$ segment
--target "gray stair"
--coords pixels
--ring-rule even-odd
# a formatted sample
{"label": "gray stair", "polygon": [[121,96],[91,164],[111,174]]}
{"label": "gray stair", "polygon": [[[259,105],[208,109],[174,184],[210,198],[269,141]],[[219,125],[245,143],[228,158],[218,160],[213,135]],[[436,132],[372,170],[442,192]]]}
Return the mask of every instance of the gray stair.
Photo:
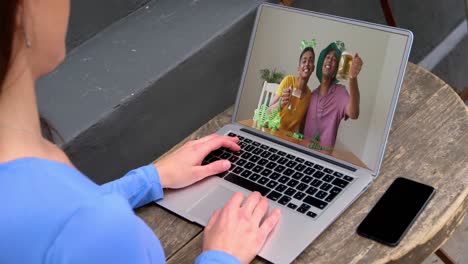
{"label": "gray stair", "polygon": [[135,12],[102,31],[70,52],[65,61],[56,71],[39,81],[37,90],[40,110],[61,133],[64,138],[64,149],[78,168],[96,182],[101,183],[117,178],[130,169],[150,162],[211,118],[234,103],[247,48],[256,9],[263,1],[246,0],[226,1],[212,0],[196,1],[181,0],[177,1],[163,0],[150,2]]}

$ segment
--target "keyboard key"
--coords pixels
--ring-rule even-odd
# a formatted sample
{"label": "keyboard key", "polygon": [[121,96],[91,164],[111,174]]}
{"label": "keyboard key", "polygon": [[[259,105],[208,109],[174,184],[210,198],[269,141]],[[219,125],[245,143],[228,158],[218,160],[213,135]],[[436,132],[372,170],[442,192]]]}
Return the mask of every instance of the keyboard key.
{"label": "keyboard key", "polygon": [[273,153],[277,153],[278,151],[278,150],[272,147],[270,147],[269,151]]}
{"label": "keyboard key", "polygon": [[320,179],[325,173],[321,171],[317,171],[313,174],[313,178],[314,177],[318,179]]}
{"label": "keyboard key", "polygon": [[232,155],[229,153],[225,152],[219,156],[221,159],[227,159]]}
{"label": "keyboard key", "polygon": [[307,212],[311,207],[310,205],[304,203],[304,204],[301,205],[297,210],[298,212],[303,213]]}
{"label": "keyboard key", "polygon": [[261,148],[265,150],[268,150],[269,148],[267,145],[261,144],[260,147]]}
{"label": "keyboard key", "polygon": [[330,192],[330,193],[339,194],[342,190],[342,189],[337,187],[333,187]]}
{"label": "keyboard key", "polygon": [[292,203],[290,203],[286,206],[292,209],[296,209],[297,207],[298,206]]}
{"label": "keyboard key", "polygon": [[253,155],[250,153],[246,152],[242,154],[241,157],[241,158],[248,159]]}
{"label": "keyboard key", "polygon": [[322,191],[318,191],[320,192],[316,193],[315,197],[320,198],[318,199],[322,199],[327,196],[327,192]]}
{"label": "keyboard key", "polygon": [[324,167],[320,165],[316,164],[315,166],[314,164],[314,168],[318,170],[322,170]]}
{"label": "keyboard key", "polygon": [[272,173],[272,171],[268,169],[264,169],[260,174],[267,177]]}
{"label": "keyboard key", "polygon": [[270,191],[267,187],[262,186],[256,183],[252,182],[248,180],[230,173],[224,179],[235,184],[240,186],[248,190],[252,191],[256,191],[260,192],[263,196],[267,195]]}
{"label": "keyboard key", "polygon": [[257,182],[260,184],[265,185],[269,180],[269,179],[265,177],[261,177]]}
{"label": "keyboard key", "polygon": [[282,204],[283,205],[284,205],[288,204],[291,200],[291,198],[287,196],[284,196],[280,199],[279,199],[278,203]]}
{"label": "keyboard key", "polygon": [[287,189],[287,186],[282,184],[278,185],[275,189],[276,191],[281,192],[282,192]]}
{"label": "keyboard key", "polygon": [[315,164],[309,161],[307,161],[304,163],[305,165],[310,167],[314,165]]}
{"label": "keyboard key", "polygon": [[344,188],[348,185],[349,182],[345,181],[341,179],[337,179],[337,178],[333,180],[332,184],[339,187]]}
{"label": "keyboard key", "polygon": [[299,180],[300,179],[304,176],[303,174],[299,172],[295,172],[292,176],[292,178]]}
{"label": "keyboard key", "polygon": [[285,166],[289,168],[294,168],[297,164],[297,162],[293,161],[289,161]]}
{"label": "keyboard key", "polygon": [[354,179],[351,177],[346,175],[342,178],[345,180],[350,182]]}
{"label": "keyboard key", "polygon": [[235,133],[231,132],[227,134],[229,135],[228,136],[232,137],[236,137],[237,135]]}
{"label": "keyboard key", "polygon": [[335,177],[332,176],[328,174],[327,174],[321,179],[326,182],[331,182]]}
{"label": "keyboard key", "polygon": [[261,159],[256,163],[262,166],[266,165],[269,161],[267,159],[263,158]]}
{"label": "keyboard key", "polygon": [[291,187],[295,187],[299,182],[297,180],[293,179],[292,179],[286,184]]}
{"label": "keyboard key", "polygon": [[300,183],[296,188],[301,191],[305,191],[303,190],[307,189],[308,185],[304,183]]}
{"label": "keyboard key", "polygon": [[294,172],[295,171],[289,168],[288,168],[282,173],[287,176],[291,176]]}
{"label": "keyboard key", "polygon": [[273,180],[271,180],[266,186],[272,189],[276,187],[278,184],[279,183]]}
{"label": "keyboard key", "polygon": [[333,175],[340,178],[344,176],[342,173],[338,172],[334,172]]}
{"label": "keyboard key", "polygon": [[296,156],[289,154],[287,154],[286,157],[291,160],[293,160],[297,157]]}
{"label": "keyboard key", "polygon": [[280,156],[285,156],[286,154],[286,153],[282,151],[278,151],[277,154]]}
{"label": "keyboard key", "polygon": [[256,148],[254,146],[250,145],[249,145],[244,148],[242,149],[245,151],[250,152],[254,150]]}
{"label": "keyboard key", "polygon": [[325,202],[321,200],[315,198],[311,196],[307,196],[303,201],[308,204],[317,208],[322,209],[326,207],[328,203]]}
{"label": "keyboard key", "polygon": [[332,185],[327,183],[325,183],[321,185],[320,188],[322,190],[327,191],[331,189],[332,187]]}
{"label": "keyboard key", "polygon": [[213,154],[211,155],[217,156],[221,155],[223,152],[221,149],[218,149],[210,153]]}
{"label": "keyboard key", "polygon": [[257,181],[261,176],[258,174],[255,173],[253,174],[248,178],[253,181]]}
{"label": "keyboard key", "polygon": [[248,143],[252,143],[252,140],[250,139],[246,139],[248,138],[244,139],[244,141]]}
{"label": "keyboard key", "polygon": [[311,174],[315,173],[316,170],[312,168],[308,168],[304,170],[303,173],[305,173],[307,175],[313,175]]}
{"label": "keyboard key", "polygon": [[293,197],[298,200],[302,200],[306,195],[305,194],[301,192],[297,192]]}
{"label": "keyboard key", "polygon": [[251,155],[253,156],[248,160],[252,162],[256,162],[261,159],[260,158],[260,157],[255,155]]}
{"label": "keyboard key", "polygon": [[301,181],[305,183],[307,183],[311,182],[313,178],[309,176],[306,176],[301,179]]}
{"label": "keyboard key", "polygon": [[334,200],[333,199],[338,195],[334,193],[330,193],[325,199],[326,202],[330,202]]}
{"label": "keyboard key", "polygon": [[281,165],[279,165],[273,170],[280,173],[281,173],[287,168]]}
{"label": "keyboard key", "polygon": [[274,154],[270,156],[269,159],[269,160],[273,161],[277,161],[280,157],[279,155]]}
{"label": "keyboard key", "polygon": [[266,151],[264,151],[260,156],[264,158],[268,158],[271,154],[270,152]]}
{"label": "keyboard key", "polygon": [[284,183],[288,182],[290,178],[285,176],[281,176],[283,177],[279,177],[281,178],[278,180],[280,183]]}
{"label": "keyboard key", "polygon": [[239,145],[242,150],[244,150],[248,145],[248,144],[244,142],[240,142]]}
{"label": "keyboard key", "polygon": [[266,197],[274,201],[276,201],[281,197],[281,193],[275,192],[277,191],[273,191]]}
{"label": "keyboard key", "polygon": [[288,159],[287,159],[283,157],[279,158],[281,159],[278,159],[277,163],[282,164],[280,165],[284,165],[287,161],[288,163]]}
{"label": "keyboard key", "polygon": [[246,170],[244,171],[239,175],[245,178],[247,178],[251,176],[252,174],[252,172],[248,170]]}
{"label": "keyboard key", "polygon": [[294,195],[295,192],[296,194],[296,190],[292,188],[288,188],[284,193],[286,195],[290,196]]}
{"label": "keyboard key", "polygon": [[314,218],[318,215],[313,212],[309,211],[309,213],[308,211],[306,215],[312,218]]}
{"label": "keyboard key", "polygon": [[306,166],[302,164],[298,164],[294,169],[300,172],[302,172],[306,167]]}
{"label": "keyboard key", "polygon": [[239,158],[236,156],[232,156],[228,159],[231,163],[235,163]]}
{"label": "keyboard key", "polygon": [[315,187],[319,187],[322,183],[323,182],[317,179],[314,179],[311,184],[311,185]]}
{"label": "keyboard key", "polygon": [[261,144],[255,141],[254,142],[253,140],[252,145],[257,146],[257,147],[261,145]]}
{"label": "keyboard key", "polygon": [[241,158],[241,159],[238,160],[235,164],[237,165],[242,166],[248,162],[246,160]]}
{"label": "keyboard key", "polygon": [[269,178],[275,180],[277,179],[282,175],[277,172],[273,172],[269,177]]}
{"label": "keyboard key", "polygon": [[232,168],[231,166],[231,171],[236,174],[238,175],[241,174],[244,169],[242,167],[238,167]]}
{"label": "keyboard key", "polygon": [[244,138],[244,137],[237,135],[237,137],[241,140],[245,139]]}
{"label": "keyboard key", "polygon": [[277,164],[275,162],[271,161],[265,166],[269,169],[274,169],[275,168]]}
{"label": "keyboard key", "polygon": [[254,163],[250,162],[249,162],[243,166],[247,169],[251,169],[256,165]]}
{"label": "keyboard key", "polygon": [[260,148],[257,148],[253,150],[252,153],[256,155],[261,155],[259,154],[263,153],[264,150]]}
{"label": "keyboard key", "polygon": [[325,168],[323,171],[329,174],[332,174],[334,171],[328,168]]}
{"label": "keyboard key", "polygon": [[306,192],[306,193],[312,195],[314,194],[319,190],[313,187],[309,187]]}
{"label": "keyboard key", "polygon": [[252,170],[254,172],[258,173],[262,171],[263,169],[263,167],[259,165],[255,166]]}
{"label": "keyboard key", "polygon": [[301,158],[297,157],[296,159],[295,157],[295,161],[297,161],[299,163],[303,163],[305,160]]}

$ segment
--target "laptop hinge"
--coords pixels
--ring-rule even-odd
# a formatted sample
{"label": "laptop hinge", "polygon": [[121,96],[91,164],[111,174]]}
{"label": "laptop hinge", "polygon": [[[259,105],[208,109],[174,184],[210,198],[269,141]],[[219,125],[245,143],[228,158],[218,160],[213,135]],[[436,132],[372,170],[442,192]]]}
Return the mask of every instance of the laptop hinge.
{"label": "laptop hinge", "polygon": [[256,132],[243,128],[239,129],[243,132],[245,132],[261,138],[275,143],[294,150],[302,153],[312,157],[316,158],[334,165],[350,171],[353,172],[357,171],[357,169],[347,165],[327,158],[313,153],[302,149],[292,145],[289,145],[278,140],[270,138],[266,136]]}

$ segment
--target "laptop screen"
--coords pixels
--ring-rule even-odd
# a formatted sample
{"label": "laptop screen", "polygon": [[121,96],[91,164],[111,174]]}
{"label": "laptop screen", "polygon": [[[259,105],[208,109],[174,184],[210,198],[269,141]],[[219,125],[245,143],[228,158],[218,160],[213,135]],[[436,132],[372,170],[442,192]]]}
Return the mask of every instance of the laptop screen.
{"label": "laptop screen", "polygon": [[256,30],[253,37],[247,62],[235,117],[236,122],[270,135],[376,172],[379,168],[395,105],[411,42],[411,33],[357,22],[344,21],[340,19],[268,6],[263,6],[259,15]]}

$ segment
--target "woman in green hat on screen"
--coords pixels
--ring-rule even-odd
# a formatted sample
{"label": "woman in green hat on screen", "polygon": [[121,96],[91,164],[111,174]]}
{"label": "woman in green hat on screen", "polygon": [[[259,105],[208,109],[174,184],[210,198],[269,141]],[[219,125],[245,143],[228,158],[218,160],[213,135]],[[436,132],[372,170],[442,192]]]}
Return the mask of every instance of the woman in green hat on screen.
{"label": "woman in green hat on screen", "polygon": [[312,92],[304,129],[304,137],[311,140],[310,147],[326,153],[330,154],[334,147],[337,133],[341,120],[350,118],[357,119],[359,115],[359,102],[360,98],[357,77],[361,69],[363,62],[357,53],[354,56],[349,76],[349,95],[345,86],[337,82],[339,82],[336,78],[339,63],[341,56],[341,50],[334,41],[326,47],[320,54],[317,63],[316,75],[321,84]]}

